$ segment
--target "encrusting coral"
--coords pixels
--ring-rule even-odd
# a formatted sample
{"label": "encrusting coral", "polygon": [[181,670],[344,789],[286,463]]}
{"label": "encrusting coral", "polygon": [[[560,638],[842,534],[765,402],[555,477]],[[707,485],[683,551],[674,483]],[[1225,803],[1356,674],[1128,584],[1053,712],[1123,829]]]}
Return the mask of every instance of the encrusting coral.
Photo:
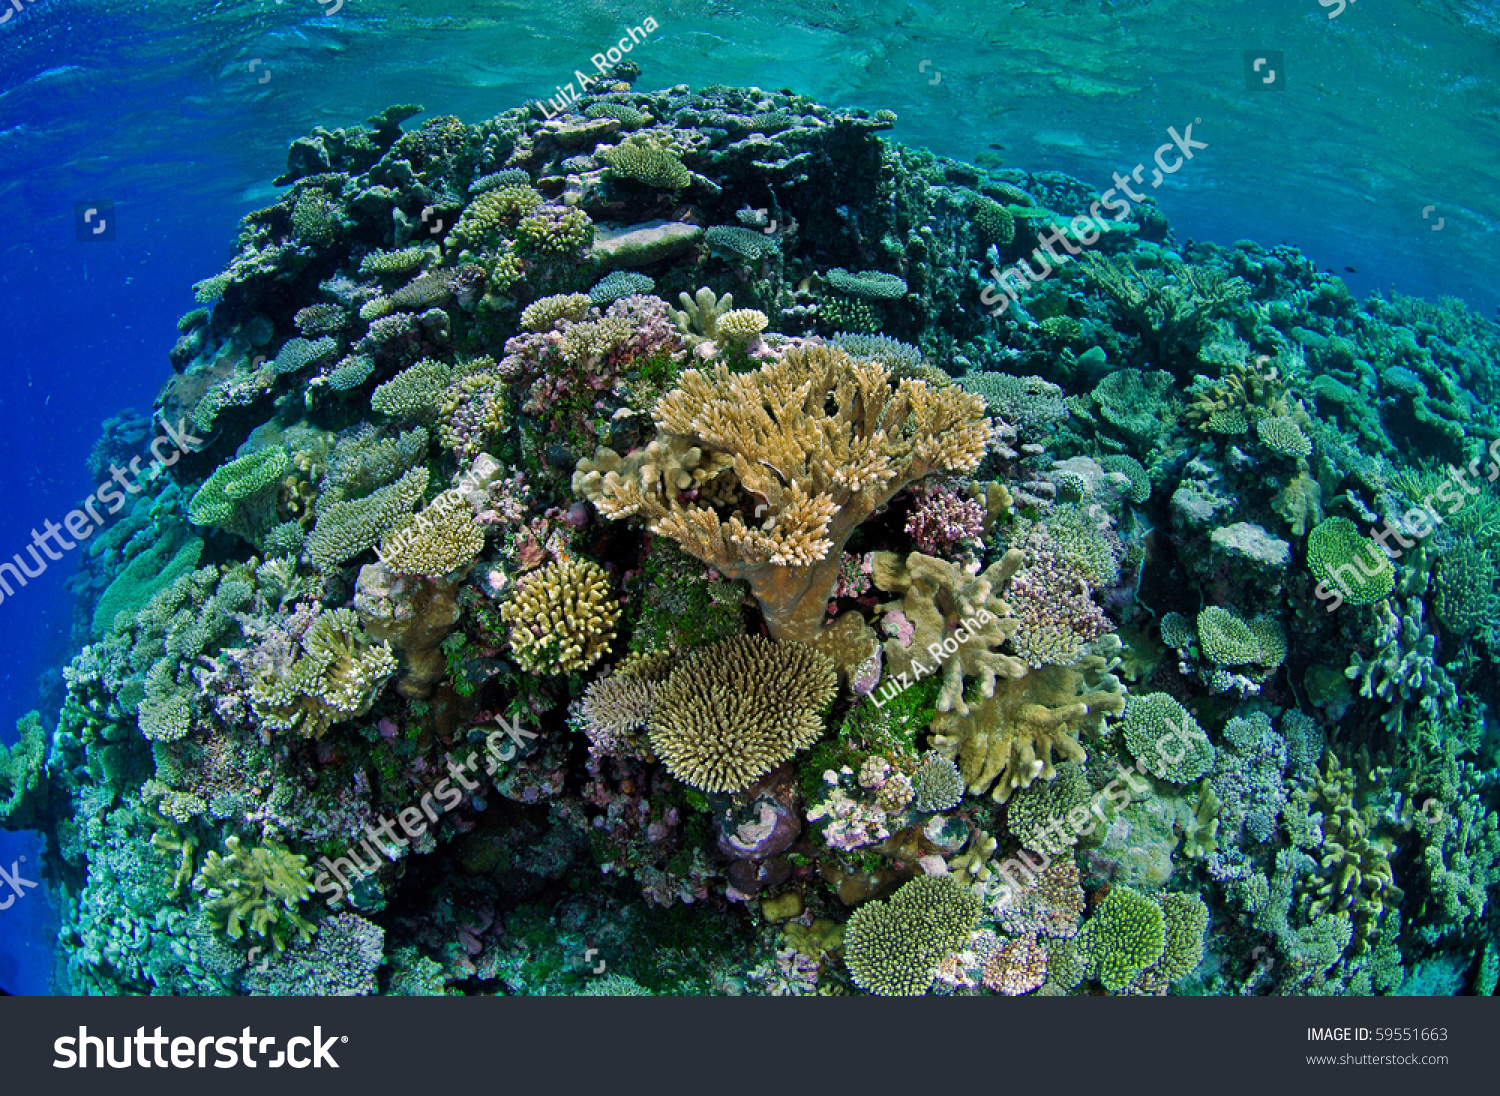
{"label": "encrusting coral", "polygon": [[759,502],[749,526],[738,508],[726,520],[715,510],[641,478],[579,470],[573,488],[591,499],[607,518],[641,515],[653,532],[675,539],[685,550],[732,578],[746,580],[761,605],[772,637],[810,642],[818,636],[844,547],[855,528],[902,488],[933,473],[970,471],[977,465],[990,434],[978,397],[905,379],[892,390],[887,369],[875,361],[856,361],[841,350],[821,345],[791,349],[751,374],[732,374],[721,364],[710,374],[689,369],[652,410],[662,440],[683,439],[708,453],[730,455],[739,490]]}

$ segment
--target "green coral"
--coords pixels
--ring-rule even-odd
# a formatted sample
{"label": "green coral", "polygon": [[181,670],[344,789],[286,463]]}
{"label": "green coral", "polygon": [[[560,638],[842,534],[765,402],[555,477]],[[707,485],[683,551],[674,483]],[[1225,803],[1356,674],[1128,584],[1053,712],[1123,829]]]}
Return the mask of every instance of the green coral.
{"label": "green coral", "polygon": [[214,925],[233,941],[248,936],[271,943],[277,952],[283,951],[293,933],[303,943],[310,941],[317,928],[297,911],[299,906],[312,894],[312,882],[305,858],[272,841],[246,850],[236,835],[226,839],[227,857],[210,850],[193,886],[204,894],[203,904]]}
{"label": "green coral", "polygon": [[1231,610],[1218,606],[1210,606],[1200,612],[1197,619],[1198,638],[1204,655],[1213,662],[1222,666],[1242,665],[1259,662],[1261,657],[1261,645],[1247,623]]}
{"label": "green coral", "polygon": [[257,673],[250,688],[252,708],[263,725],[274,730],[292,730],[305,737],[320,737],[333,724],[365,714],[398,664],[388,642],[376,644],[361,627],[353,610],[342,608],[321,614],[299,641],[299,649],[288,664],[269,666]]}
{"label": "green coral", "polygon": [[1009,247],[1015,237],[1015,219],[1007,208],[992,199],[981,197],[975,203],[973,213],[975,224],[985,242],[995,244],[1002,250]]}
{"label": "green coral", "polygon": [[541,207],[521,220],[516,231],[517,244],[524,250],[544,256],[565,257],[588,247],[593,239],[593,223],[583,210],[549,205]]}
{"label": "green coral", "polygon": [[41,724],[39,712],[31,711],[17,722],[19,741],[8,749],[0,745],[0,829],[13,830],[30,829],[41,825],[48,798],[48,785],[45,778],[48,741],[50,737]]}
{"label": "green coral", "polygon": [[1354,773],[1329,752],[1325,774],[1316,783],[1316,802],[1322,809],[1323,840],[1319,850],[1321,874],[1316,877],[1308,916],[1315,922],[1330,914],[1348,913],[1353,922],[1356,952],[1364,951],[1386,913],[1397,908],[1405,894],[1396,884],[1389,858],[1395,847],[1389,840],[1373,836],[1377,820],[1373,807],[1356,807]]}
{"label": "green coral", "polygon": [[1256,422],[1256,429],[1262,443],[1278,454],[1299,458],[1307,457],[1311,454],[1313,446],[1296,421],[1292,418],[1280,416],[1263,416]]}
{"label": "green coral", "polygon": [[1158,894],[1156,901],[1162,910],[1164,922],[1164,947],[1162,955],[1152,969],[1152,973],[1158,975],[1163,982],[1170,983],[1191,974],[1202,960],[1205,935],[1209,920],[1208,908],[1200,896],[1192,893]]}
{"label": "green coral", "polygon": [[115,625],[117,617],[123,613],[131,618],[157,594],[196,568],[204,546],[203,540],[195,537],[185,540],[168,526],[162,536],[129,562],[112,581],[101,596],[92,619],[92,628],[95,634],[102,634]]}
{"label": "green coral", "polygon": [[421,268],[431,255],[426,249],[417,246],[391,251],[380,251],[369,253],[361,260],[359,271],[363,274],[375,274],[385,276],[398,276],[411,273]]}
{"label": "green coral", "polygon": [[275,498],[279,481],[289,462],[288,452],[280,446],[272,446],[233,460],[217,469],[194,495],[188,506],[189,519],[196,525],[213,525],[253,541],[275,524]]}
{"label": "green coral", "polygon": [[450,250],[459,254],[465,251],[478,252],[503,242],[506,231],[543,204],[545,200],[540,193],[526,185],[513,185],[485,192],[466,208],[446,242]]}
{"label": "green coral", "polygon": [[852,273],[842,268],[832,268],[827,273],[824,278],[833,289],[847,296],[870,300],[894,300],[905,296],[908,291],[907,281],[896,275],[877,271],[862,271]]}
{"label": "green coral", "polygon": [[1141,973],[1164,957],[1167,941],[1165,917],[1162,907],[1150,898],[1122,885],[1115,885],[1077,935],[1077,945],[1085,965],[1085,977],[1095,977],[1107,990],[1121,991]]}
{"label": "green coral", "polygon": [[634,107],[627,104],[614,102],[600,102],[592,105],[583,112],[587,118],[608,118],[618,120],[623,128],[630,129],[636,128],[646,123],[648,116]]}
{"label": "green coral", "polygon": [[1424,603],[1417,597],[1401,599],[1399,613],[1389,600],[1378,606],[1372,654],[1367,657],[1358,651],[1353,652],[1344,675],[1358,683],[1361,697],[1386,701],[1388,705],[1381,720],[1390,731],[1402,733],[1408,724],[1407,705],[1414,700],[1420,712],[1436,721],[1444,712],[1456,710],[1459,698],[1456,687],[1437,658],[1437,637],[1426,628]]}
{"label": "green coral", "polygon": [[1124,475],[1130,482],[1125,494],[1132,502],[1138,504],[1146,502],[1151,494],[1151,483],[1149,475],[1144,466],[1135,458],[1126,454],[1114,454],[1100,457],[1098,463],[1109,473]]}
{"label": "green coral", "polygon": [[604,153],[604,158],[613,174],[662,190],[679,190],[691,184],[692,175],[676,154],[657,139],[643,136],[631,138]]}
{"label": "green coral", "polygon": [[1439,558],[1437,566],[1436,593],[1433,604],[1439,620],[1450,632],[1460,636],[1469,634],[1498,616],[1495,593],[1496,569],[1488,554],[1462,543]]}
{"label": "green coral", "polygon": [[565,319],[576,324],[586,318],[592,302],[591,296],[586,294],[561,294],[541,298],[526,307],[521,316],[521,325],[524,330],[532,332],[550,331],[559,319]]}
{"label": "green coral", "polygon": [[978,919],[982,903],[973,892],[949,876],[924,876],[907,883],[885,901],[871,901],[860,907],[849,920],[844,935],[845,960],[856,984],[872,993],[887,996],[916,996],[924,994],[931,984],[939,962],[965,944]]}
{"label": "green coral", "polygon": [[307,540],[307,551],[310,559],[321,570],[329,570],[374,547],[389,531],[410,519],[412,510],[425,492],[429,475],[426,467],[416,467],[408,471],[395,483],[375,491],[363,499],[337,502],[320,508],[316,524]]}
{"label": "green coral", "polygon": [[713,249],[742,259],[753,260],[778,252],[779,248],[775,241],[761,232],[739,226],[713,226],[706,230],[703,240]]}
{"label": "green coral", "polygon": [[1078,841],[1079,829],[1068,817],[1080,808],[1087,809],[1092,794],[1082,764],[1068,763],[1056,766],[1056,777],[1051,781],[1037,781],[1013,794],[1007,805],[1006,824],[1010,832],[1024,847],[1053,856],[1062,855]]}
{"label": "green coral", "polygon": [[827,332],[849,332],[857,334],[870,334],[880,330],[881,320],[875,309],[865,302],[854,298],[837,294],[831,294],[820,299],[818,317]]}
{"label": "green coral", "polygon": [[603,278],[590,289],[588,296],[593,305],[604,308],[615,301],[628,296],[651,293],[655,287],[655,281],[646,275],[630,271],[615,271]]}
{"label": "green coral", "polygon": [[1131,755],[1159,778],[1177,784],[1187,784],[1205,774],[1214,763],[1214,749],[1196,719],[1175,699],[1163,692],[1128,696],[1121,725],[1125,744]]}
{"label": "green coral", "polygon": [[451,366],[431,359],[424,359],[375,389],[371,399],[372,410],[397,419],[428,421],[435,417],[443,391],[452,380],[453,371]]}
{"label": "green coral", "polygon": [[1346,602],[1353,605],[1371,604],[1387,598],[1394,588],[1395,573],[1393,564],[1373,542],[1361,536],[1357,526],[1347,518],[1335,517],[1320,522],[1307,537],[1307,556],[1309,569],[1321,582],[1339,590]]}
{"label": "green coral", "polygon": [[304,189],[293,206],[291,220],[295,232],[301,239],[318,246],[328,246],[335,242],[344,229],[341,204],[320,190]]}

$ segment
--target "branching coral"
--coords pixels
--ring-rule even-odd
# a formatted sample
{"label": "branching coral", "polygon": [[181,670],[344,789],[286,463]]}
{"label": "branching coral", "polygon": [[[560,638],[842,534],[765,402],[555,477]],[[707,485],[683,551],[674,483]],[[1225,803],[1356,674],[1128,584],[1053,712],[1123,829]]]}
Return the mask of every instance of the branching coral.
{"label": "branching coral", "polygon": [[1086,976],[1095,976],[1106,989],[1117,991],[1124,989],[1135,977],[1162,958],[1166,948],[1166,929],[1162,908],[1150,898],[1121,884],[1112,888],[1078,935],[1078,948],[1085,961]]}
{"label": "branching coral", "polygon": [[998,678],[993,696],[969,699],[968,710],[940,713],[932,723],[933,743],[940,752],[956,761],[972,794],[990,791],[993,801],[1004,803],[1016,789],[1026,787],[1038,778],[1050,780],[1055,776],[1054,759],[1081,761],[1087,756],[1076,738],[1082,730],[1096,730],[1105,713],[1121,713],[1125,703],[1119,681],[1105,671],[1106,659],[1090,654],[1073,667],[1047,666],[1027,672],[1021,679]]}
{"label": "branching coral", "polygon": [[442,493],[410,523],[385,539],[378,551],[381,561],[391,573],[440,578],[472,563],[483,549],[485,541],[483,529],[474,522],[474,510],[455,489]]}
{"label": "branching coral", "polygon": [[924,994],[932,983],[938,963],[965,944],[982,908],[979,897],[948,876],[927,876],[910,881],[887,900],[868,902],[855,912],[846,926],[844,941],[845,959],[856,985],[882,996],[915,996]]}
{"label": "branching coral", "polygon": [[230,836],[225,843],[228,855],[221,857],[217,851],[210,851],[193,887],[204,894],[204,906],[217,927],[234,941],[246,936],[272,943],[277,953],[284,950],[293,932],[303,943],[310,941],[317,928],[298,912],[298,908],[312,893],[311,872],[306,869],[306,858],[272,842],[245,850],[236,836]]}
{"label": "branching coral", "polygon": [[1408,726],[1407,705],[1414,700],[1422,713],[1435,720],[1442,712],[1456,708],[1458,701],[1457,689],[1436,656],[1436,636],[1427,629],[1424,619],[1424,603],[1418,598],[1401,599],[1399,614],[1388,600],[1377,607],[1373,654],[1367,657],[1355,651],[1345,672],[1347,677],[1358,682],[1360,695],[1366,698],[1385,700],[1388,706],[1380,718],[1388,729],[1400,733]]}
{"label": "branching coral", "polygon": [[365,715],[388,679],[398,666],[388,643],[374,643],[361,627],[354,610],[343,608],[321,614],[296,639],[295,646],[276,634],[268,638],[258,653],[262,658],[251,687],[251,703],[257,717],[266,727],[276,730],[293,730],[304,737],[321,737],[332,724]]}
{"label": "branching coral", "polygon": [[1396,908],[1405,894],[1396,886],[1389,858],[1394,848],[1390,841],[1373,837],[1376,822],[1373,809],[1355,807],[1355,775],[1329,752],[1325,774],[1316,783],[1316,804],[1322,808],[1323,840],[1319,862],[1322,871],[1314,891],[1308,915],[1315,920],[1331,913],[1348,913],[1353,920],[1356,951],[1363,950],[1387,912]]}
{"label": "branching coral", "polygon": [[386,533],[409,520],[413,508],[425,491],[429,474],[425,466],[408,470],[396,483],[376,490],[367,497],[353,501],[338,501],[320,510],[316,524],[308,538],[307,549],[309,557],[316,566],[325,570],[335,567],[374,547]]}
{"label": "branching coral", "polygon": [[898,682],[911,682],[941,671],[937,711],[965,713],[969,708],[963,694],[966,677],[978,680],[980,696],[993,697],[997,679],[1019,678],[1028,671],[1025,662],[997,650],[1013,637],[1020,621],[1013,619],[998,592],[1022,564],[1023,554],[1014,550],[976,576],[954,563],[913,552],[903,560],[893,553],[876,553],[873,562],[874,584],[883,591],[902,595],[902,600],[881,605],[889,632],[898,617],[900,621],[884,648],[890,676]]}
{"label": "branching coral", "polygon": [[194,495],[188,506],[189,518],[196,525],[215,525],[253,541],[275,523],[276,488],[289,460],[285,449],[274,446],[236,459],[218,468]]}
{"label": "branching coral", "polygon": [[614,174],[658,189],[679,190],[691,184],[692,176],[675,153],[660,141],[651,137],[639,136],[630,138],[604,153],[604,158]]}
{"label": "branching coral", "polygon": [[1139,270],[1120,258],[1107,258],[1090,251],[1079,262],[1089,278],[1111,298],[1125,318],[1137,328],[1151,361],[1164,364],[1176,357],[1194,354],[1211,330],[1212,321],[1230,305],[1247,297],[1251,289],[1241,278],[1230,278],[1213,269],[1177,264],[1166,270]]}
{"label": "branching coral", "polygon": [[972,470],[982,455],[990,432],[977,397],[905,379],[893,390],[885,367],[873,361],[856,362],[844,352],[821,344],[794,348],[752,373],[734,374],[721,364],[710,375],[689,369],[653,410],[661,439],[683,439],[717,458],[730,457],[740,491],[764,501],[755,510],[760,526],[748,525],[738,509],[725,520],[715,509],[639,477],[579,469],[573,489],[589,497],[607,518],[641,515],[653,532],[678,540],[685,550],[731,577],[748,581],[774,638],[814,641],[821,627],[844,547],[856,527],[902,488],[933,473]]}
{"label": "branching coral", "polygon": [[570,559],[551,563],[523,578],[509,601],[501,609],[502,618],[511,625],[510,640],[517,661],[526,671],[553,673],[587,669],[601,658],[613,640],[620,605],[610,592],[610,582],[603,568],[589,560]]}
{"label": "branching coral", "polygon": [[39,824],[48,798],[48,785],[44,779],[48,734],[41,726],[39,713],[32,711],[17,721],[18,742],[8,749],[0,746],[0,829],[26,829]]}
{"label": "branching coral", "polygon": [[1196,719],[1176,700],[1163,692],[1129,697],[1122,723],[1123,739],[1130,754],[1160,779],[1179,784],[1187,784],[1201,776],[1213,766],[1214,749]]}
{"label": "branching coral", "polygon": [[805,645],[747,636],[724,641],[686,657],[657,692],[650,723],[650,745],[675,776],[707,792],[738,791],[812,743],[822,732],[821,711],[836,693],[836,677],[832,660]]}

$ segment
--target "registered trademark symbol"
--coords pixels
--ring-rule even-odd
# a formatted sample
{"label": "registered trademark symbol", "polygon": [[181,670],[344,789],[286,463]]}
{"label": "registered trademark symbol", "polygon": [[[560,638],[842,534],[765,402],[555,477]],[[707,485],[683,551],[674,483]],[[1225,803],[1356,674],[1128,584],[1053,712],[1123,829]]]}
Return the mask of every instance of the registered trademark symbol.
{"label": "registered trademark symbol", "polygon": [[348,1035],[341,1036],[341,1042],[347,1043],[348,1041],[348,1037]]}

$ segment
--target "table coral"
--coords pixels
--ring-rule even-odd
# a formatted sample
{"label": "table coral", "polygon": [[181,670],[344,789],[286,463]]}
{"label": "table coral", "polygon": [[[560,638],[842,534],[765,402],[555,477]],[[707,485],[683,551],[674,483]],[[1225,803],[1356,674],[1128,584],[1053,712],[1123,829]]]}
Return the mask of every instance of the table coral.
{"label": "table coral", "polygon": [[238,458],[218,468],[193,496],[188,507],[189,518],[196,525],[215,525],[250,540],[256,539],[275,523],[276,488],[289,459],[285,448],[273,446]]}
{"label": "table coral", "polygon": [[689,369],[652,410],[661,439],[682,438],[710,453],[729,456],[741,491],[763,499],[764,520],[749,526],[738,509],[725,520],[717,511],[638,478],[579,469],[573,485],[611,519],[640,514],[655,533],[667,536],[729,577],[748,580],[774,638],[812,641],[821,629],[844,547],[856,527],[900,489],[935,472],[971,471],[981,457],[990,432],[977,397],[908,380],[891,389],[888,371],[877,362],[856,362],[841,350],[818,344],[790,349],[753,373],[733,374],[720,363],[710,375]]}
{"label": "table coral", "polygon": [[1307,535],[1307,565],[1321,583],[1338,590],[1345,602],[1354,605],[1366,605],[1383,600],[1393,591],[1395,576],[1393,563],[1371,541],[1362,537],[1354,523],[1344,517],[1332,517],[1321,522]]}
{"label": "table coral", "polygon": [[1195,718],[1175,699],[1163,692],[1129,697],[1121,725],[1124,742],[1131,755],[1157,777],[1175,784],[1187,784],[1201,776],[1213,766],[1214,748]]}
{"label": "table coral", "polygon": [[1162,958],[1166,945],[1165,921],[1162,908],[1149,898],[1122,884],[1111,888],[1103,901],[1084,925],[1077,938],[1079,950],[1084,959],[1087,976],[1095,977],[1107,989],[1117,991],[1124,989],[1132,979]]}

